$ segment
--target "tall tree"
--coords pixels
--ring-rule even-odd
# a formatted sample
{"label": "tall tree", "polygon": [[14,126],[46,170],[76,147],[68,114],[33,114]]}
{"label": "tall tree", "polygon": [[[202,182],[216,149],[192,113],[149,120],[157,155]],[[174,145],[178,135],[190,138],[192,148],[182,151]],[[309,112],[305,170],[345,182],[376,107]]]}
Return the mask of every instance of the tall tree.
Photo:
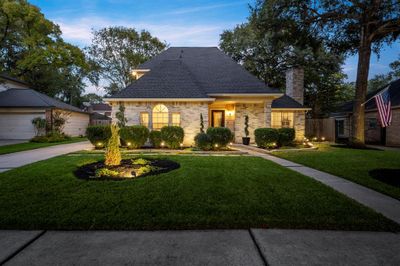
{"label": "tall tree", "polygon": [[101,80],[105,80],[109,83],[105,89],[109,95],[117,92],[131,83],[134,79],[131,71],[142,63],[164,50],[167,46],[165,42],[161,42],[158,38],[154,37],[147,31],[137,32],[134,28],[118,27],[109,27],[93,32],[92,44],[85,48],[87,55],[94,70],[91,80],[96,84]]}
{"label": "tall tree", "polygon": [[17,77],[30,83],[34,88],[51,96],[57,96],[61,99],[71,103],[73,103],[80,95],[84,89],[83,77],[87,74],[88,68],[83,52],[77,47],[63,41],[61,37],[61,32],[58,26],[44,17],[40,9],[24,0],[0,0],[0,71]]}
{"label": "tall tree", "polygon": [[280,1],[273,1],[275,10],[278,10],[278,16],[282,18],[288,18],[298,20],[308,29],[312,29],[314,33],[318,35],[325,40],[332,49],[349,54],[358,54],[358,61],[355,98],[353,110],[352,133],[351,141],[354,146],[364,146],[364,106],[361,104],[365,101],[367,90],[371,52],[379,53],[383,44],[390,44],[398,39],[400,32],[400,2],[396,0],[321,0],[317,1],[311,0],[306,0],[299,2],[295,0],[282,0]]}
{"label": "tall tree", "polygon": [[308,29],[303,27],[300,22],[290,18],[280,18],[274,9],[273,1],[258,1],[256,5],[251,8],[251,14],[247,22],[236,27],[232,30],[225,31],[221,34],[220,47],[224,51],[255,75],[262,79],[270,86],[280,88],[285,88],[285,72],[288,68],[299,65],[305,68],[305,104],[313,108],[312,113],[313,117],[323,116],[331,111],[337,103],[344,100],[342,96],[347,94],[341,92],[348,90],[349,86],[344,86],[344,80],[346,76],[342,73],[341,66],[343,62],[343,57],[329,51],[320,39]]}

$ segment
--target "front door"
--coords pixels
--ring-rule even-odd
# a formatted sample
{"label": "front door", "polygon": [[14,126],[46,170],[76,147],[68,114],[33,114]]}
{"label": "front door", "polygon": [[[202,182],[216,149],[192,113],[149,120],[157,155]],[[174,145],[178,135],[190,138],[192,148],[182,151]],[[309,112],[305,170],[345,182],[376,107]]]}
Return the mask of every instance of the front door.
{"label": "front door", "polygon": [[211,113],[212,113],[211,126],[214,127],[224,127],[225,125],[225,111],[223,110],[212,110]]}

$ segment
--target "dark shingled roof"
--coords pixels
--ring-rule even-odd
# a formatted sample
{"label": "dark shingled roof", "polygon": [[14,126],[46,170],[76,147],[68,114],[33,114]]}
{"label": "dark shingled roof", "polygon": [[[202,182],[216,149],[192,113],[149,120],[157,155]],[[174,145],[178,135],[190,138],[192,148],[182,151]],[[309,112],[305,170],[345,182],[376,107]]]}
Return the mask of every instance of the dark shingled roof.
{"label": "dark shingled roof", "polygon": [[55,108],[72,111],[79,112],[84,112],[78,108],[55,99],[36,91],[32,89],[9,89],[0,93],[0,107],[3,108]]}
{"label": "dark shingled roof", "polygon": [[3,79],[11,81],[25,85],[29,85],[28,83],[19,79],[11,77],[6,74],[2,73],[1,75],[0,73],[0,79]]}
{"label": "dark shingled roof", "polygon": [[286,95],[284,95],[272,101],[271,108],[294,108],[292,109],[301,108],[305,108],[304,106],[292,98]]}
{"label": "dark shingled roof", "polygon": [[93,111],[100,110],[111,111],[112,109],[112,108],[109,104],[103,103],[93,103],[95,104],[91,104],[90,107],[91,107]]}
{"label": "dark shingled roof", "polygon": [[264,82],[260,80],[251,74],[216,47],[171,47],[141,65],[138,69],[150,69],[150,71],[116,95],[111,96],[111,98],[206,98],[208,94],[235,93],[281,93],[278,89],[267,87]]}
{"label": "dark shingled roof", "polygon": [[93,120],[111,120],[113,119],[109,117],[96,112],[94,112],[90,114],[90,118]]}
{"label": "dark shingled roof", "polygon": [[[389,91],[391,102],[391,106],[400,106],[400,79],[399,79],[390,83],[382,88],[375,91],[367,94],[366,99],[369,99],[375,95],[380,91],[384,89],[388,86],[389,86]],[[333,113],[333,115],[337,115],[345,113],[351,113],[353,110],[353,101],[348,101],[350,102],[346,102],[340,106],[338,108],[337,112]],[[369,100],[365,105],[365,110],[371,110],[376,109],[376,103],[374,99]]]}

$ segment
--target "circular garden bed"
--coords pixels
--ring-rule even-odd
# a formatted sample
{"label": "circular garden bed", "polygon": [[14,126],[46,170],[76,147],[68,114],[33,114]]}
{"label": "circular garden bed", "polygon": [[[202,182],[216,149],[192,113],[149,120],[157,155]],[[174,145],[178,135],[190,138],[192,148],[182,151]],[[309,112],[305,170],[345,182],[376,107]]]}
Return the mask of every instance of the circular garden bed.
{"label": "circular garden bed", "polygon": [[88,180],[124,180],[131,179],[164,173],[171,171],[180,167],[178,163],[170,160],[162,159],[149,159],[138,158],[134,159],[126,159],[121,161],[120,165],[116,166],[106,166],[103,161],[93,163],[84,165],[78,168],[74,173],[78,178]]}

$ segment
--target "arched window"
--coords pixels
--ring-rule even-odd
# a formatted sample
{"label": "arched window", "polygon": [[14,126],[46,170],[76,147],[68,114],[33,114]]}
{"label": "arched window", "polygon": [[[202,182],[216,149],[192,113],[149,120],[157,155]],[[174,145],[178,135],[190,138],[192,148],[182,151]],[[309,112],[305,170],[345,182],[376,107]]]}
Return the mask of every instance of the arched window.
{"label": "arched window", "polygon": [[168,108],[164,105],[160,104],[158,105],[156,105],[153,109],[152,116],[152,120],[153,130],[159,130],[163,127],[166,126],[168,126],[169,122]]}

